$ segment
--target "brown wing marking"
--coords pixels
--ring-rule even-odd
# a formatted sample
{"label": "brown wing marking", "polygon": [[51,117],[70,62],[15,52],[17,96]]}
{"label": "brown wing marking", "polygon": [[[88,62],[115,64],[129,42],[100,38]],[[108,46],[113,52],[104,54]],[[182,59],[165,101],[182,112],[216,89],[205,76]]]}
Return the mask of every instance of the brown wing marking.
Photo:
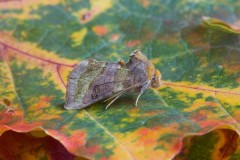
{"label": "brown wing marking", "polygon": [[[75,107],[79,108],[77,109],[83,108],[92,104],[102,99],[103,99],[112,94],[113,88],[115,83],[121,83],[119,82],[114,82],[114,75],[116,71],[116,70],[120,68],[120,64],[116,63],[108,63],[103,67],[102,68],[102,72],[91,81],[91,83],[87,82],[84,83],[88,84],[90,84],[89,85],[85,94],[81,94],[82,97],[78,97],[77,100],[78,102],[82,102],[80,103],[75,103]],[[92,71],[96,69],[92,67]],[[81,77],[78,81],[82,81]],[[83,77],[83,79],[87,79],[85,78]],[[83,91],[81,90],[80,90],[81,92]]]}
{"label": "brown wing marking", "polygon": [[76,92],[76,88],[78,81],[78,80],[82,74],[86,71],[88,64],[88,60],[83,60],[85,61],[81,61],[80,64],[77,65],[73,70],[69,76],[69,78],[67,86],[66,103],[64,107],[66,109],[76,109],[74,103],[74,95]]}
{"label": "brown wing marking", "polygon": [[69,77],[67,89],[67,99],[66,103],[64,107],[67,109],[79,109],[85,107],[85,106],[83,103],[83,98],[87,93],[89,89],[89,87],[92,81],[98,77],[103,71],[103,67],[105,66],[105,62],[101,62],[94,60],[88,59],[90,60],[86,60],[82,61],[78,66],[77,65],[71,73]]}

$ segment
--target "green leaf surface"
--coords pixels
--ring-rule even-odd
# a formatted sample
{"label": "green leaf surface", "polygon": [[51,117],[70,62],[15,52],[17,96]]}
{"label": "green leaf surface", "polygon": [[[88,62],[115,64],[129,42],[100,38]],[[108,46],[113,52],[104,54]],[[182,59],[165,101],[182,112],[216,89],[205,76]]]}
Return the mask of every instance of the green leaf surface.
{"label": "green leaf surface", "polygon": [[[240,108],[240,39],[239,34],[240,4],[237,0],[203,1],[199,2],[188,0],[178,1],[124,0],[112,1],[108,0],[100,1],[71,0],[63,1],[57,0],[49,1],[16,1],[0,2],[0,104],[0,135],[7,130],[12,130],[20,132],[28,132],[38,127],[63,144],[72,154],[92,159],[170,159],[176,156],[182,149],[182,139],[189,135],[201,135],[208,136],[212,142],[207,147],[212,149],[214,145],[220,146],[224,143],[229,144],[227,140],[223,142],[216,138],[226,132],[207,133],[217,128],[234,130],[239,134]],[[161,71],[163,86],[156,91],[148,90],[140,99],[138,108],[134,104],[137,94],[128,94],[117,100],[109,109],[105,110],[106,103],[102,102],[96,103],[82,110],[69,111],[64,109],[67,80],[68,75],[75,65],[85,58],[91,58],[112,62],[117,61],[120,57],[126,60],[134,49],[139,49],[151,59],[156,68]],[[230,159],[240,153],[237,146],[225,157]],[[219,160],[222,155],[213,151],[206,154]],[[199,155],[182,154],[179,156],[190,156],[194,159]],[[193,150],[190,142],[188,150]]]}

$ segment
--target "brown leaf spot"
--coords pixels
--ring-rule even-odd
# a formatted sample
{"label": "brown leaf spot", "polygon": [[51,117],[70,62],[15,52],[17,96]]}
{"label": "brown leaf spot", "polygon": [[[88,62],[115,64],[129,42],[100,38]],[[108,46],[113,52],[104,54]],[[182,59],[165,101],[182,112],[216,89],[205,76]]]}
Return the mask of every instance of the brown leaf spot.
{"label": "brown leaf spot", "polygon": [[132,41],[126,42],[126,46],[129,47],[133,47],[141,43],[139,40],[134,40]]}
{"label": "brown leaf spot", "polygon": [[95,25],[92,29],[95,34],[99,36],[103,36],[107,34],[108,30],[106,26],[98,25],[96,27]]}
{"label": "brown leaf spot", "polygon": [[86,22],[84,21],[88,21],[91,17],[91,13],[89,12],[84,13],[81,17],[81,21]]}
{"label": "brown leaf spot", "polygon": [[6,106],[10,106],[11,104],[11,103],[8,99],[4,98],[3,101],[3,102]]}

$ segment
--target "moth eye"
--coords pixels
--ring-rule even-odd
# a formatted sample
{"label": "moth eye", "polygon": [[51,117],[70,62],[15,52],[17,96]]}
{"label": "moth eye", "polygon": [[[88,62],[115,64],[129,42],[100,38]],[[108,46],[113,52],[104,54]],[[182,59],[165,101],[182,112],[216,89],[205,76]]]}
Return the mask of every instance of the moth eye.
{"label": "moth eye", "polygon": [[156,82],[157,80],[158,82],[158,78],[159,79],[157,75],[154,75],[152,79],[152,80]]}

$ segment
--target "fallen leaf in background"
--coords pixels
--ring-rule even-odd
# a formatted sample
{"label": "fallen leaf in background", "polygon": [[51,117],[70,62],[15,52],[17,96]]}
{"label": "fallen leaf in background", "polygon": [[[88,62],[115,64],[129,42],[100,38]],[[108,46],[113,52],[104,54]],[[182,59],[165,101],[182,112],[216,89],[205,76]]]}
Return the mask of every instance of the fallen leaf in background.
{"label": "fallen leaf in background", "polygon": [[38,159],[67,160],[86,160],[83,158],[74,156],[67,151],[62,144],[61,144],[56,140],[51,137],[46,135],[43,131],[37,130],[39,131],[32,131],[28,133],[19,133],[11,131],[8,131],[4,133],[0,137],[0,144],[1,142],[0,151],[0,159],[6,159],[4,160],[11,159],[18,160],[22,159],[27,160],[34,159]]}

